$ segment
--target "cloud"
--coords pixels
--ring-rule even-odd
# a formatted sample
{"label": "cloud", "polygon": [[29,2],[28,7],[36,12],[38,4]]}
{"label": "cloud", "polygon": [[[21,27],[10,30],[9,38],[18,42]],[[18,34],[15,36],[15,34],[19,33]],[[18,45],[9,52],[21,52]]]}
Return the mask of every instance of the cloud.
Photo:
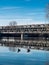
{"label": "cloud", "polygon": [[45,13],[45,9],[38,9],[35,8],[34,10],[33,8],[31,12],[28,13],[31,14],[41,13]]}
{"label": "cloud", "polygon": [[37,21],[30,18],[31,19],[27,18],[21,18],[23,19],[18,18],[20,19],[0,19],[0,26],[9,25],[9,22],[12,21],[16,21],[18,25],[26,25],[39,24],[44,24],[46,22],[43,20]]}
{"label": "cloud", "polygon": [[40,13],[38,12],[34,12],[32,13],[28,13],[25,15],[44,15],[46,13],[42,12]]}
{"label": "cloud", "polygon": [[15,9],[20,9],[22,7],[3,7],[1,8],[0,9],[0,10],[4,10]]}

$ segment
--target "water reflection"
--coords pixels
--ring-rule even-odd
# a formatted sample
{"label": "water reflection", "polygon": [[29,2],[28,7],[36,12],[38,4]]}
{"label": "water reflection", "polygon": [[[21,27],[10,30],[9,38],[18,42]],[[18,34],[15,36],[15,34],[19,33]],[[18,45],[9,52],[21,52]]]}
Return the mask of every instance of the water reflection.
{"label": "water reflection", "polygon": [[18,48],[18,51],[16,52],[18,52],[22,51]]}
{"label": "water reflection", "polygon": [[15,52],[16,51],[16,47],[17,49],[18,47],[17,52],[20,52],[22,50],[19,48],[26,48],[27,52],[28,52],[32,51],[29,49],[34,49],[38,50],[36,49],[41,50],[45,50],[49,51],[48,49],[49,49],[48,47],[43,47],[31,46],[27,45],[29,46],[22,45],[18,45],[14,43],[6,43],[8,44],[4,43],[0,43],[0,46],[4,46],[9,47],[9,51],[11,51]]}
{"label": "water reflection", "polygon": [[[49,65],[49,51],[37,50],[30,49],[30,51],[28,48],[16,47],[12,46],[14,47],[9,46],[11,47],[4,46],[0,46],[0,65]],[[26,51],[29,50],[29,53]],[[14,51],[14,52],[13,53],[13,51]]]}
{"label": "water reflection", "polygon": [[15,52],[16,50],[16,48],[14,47],[9,47],[9,51],[11,51]]}
{"label": "water reflection", "polygon": [[28,47],[27,52],[30,52],[30,49]]}

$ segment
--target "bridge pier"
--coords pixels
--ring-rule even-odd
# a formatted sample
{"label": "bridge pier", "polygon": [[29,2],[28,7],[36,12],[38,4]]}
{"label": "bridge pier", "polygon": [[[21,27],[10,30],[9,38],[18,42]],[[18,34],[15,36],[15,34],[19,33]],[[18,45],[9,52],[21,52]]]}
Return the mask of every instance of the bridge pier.
{"label": "bridge pier", "polygon": [[21,40],[23,40],[23,34],[21,34]]}

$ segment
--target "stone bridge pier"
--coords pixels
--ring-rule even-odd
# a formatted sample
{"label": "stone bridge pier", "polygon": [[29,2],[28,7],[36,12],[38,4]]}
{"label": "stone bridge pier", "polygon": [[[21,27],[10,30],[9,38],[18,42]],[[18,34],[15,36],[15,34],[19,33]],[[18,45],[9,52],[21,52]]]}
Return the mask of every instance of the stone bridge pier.
{"label": "stone bridge pier", "polygon": [[23,40],[23,33],[21,33],[21,40]]}

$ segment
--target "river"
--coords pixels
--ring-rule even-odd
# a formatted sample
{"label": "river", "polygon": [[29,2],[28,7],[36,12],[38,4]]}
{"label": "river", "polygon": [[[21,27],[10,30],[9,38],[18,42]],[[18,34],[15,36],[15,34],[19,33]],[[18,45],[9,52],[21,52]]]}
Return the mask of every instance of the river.
{"label": "river", "polygon": [[20,46],[19,50],[20,49],[18,53],[18,47],[12,47],[0,46],[0,65],[49,65],[49,51],[40,50],[30,49],[30,52],[27,52],[27,48],[21,48]]}

